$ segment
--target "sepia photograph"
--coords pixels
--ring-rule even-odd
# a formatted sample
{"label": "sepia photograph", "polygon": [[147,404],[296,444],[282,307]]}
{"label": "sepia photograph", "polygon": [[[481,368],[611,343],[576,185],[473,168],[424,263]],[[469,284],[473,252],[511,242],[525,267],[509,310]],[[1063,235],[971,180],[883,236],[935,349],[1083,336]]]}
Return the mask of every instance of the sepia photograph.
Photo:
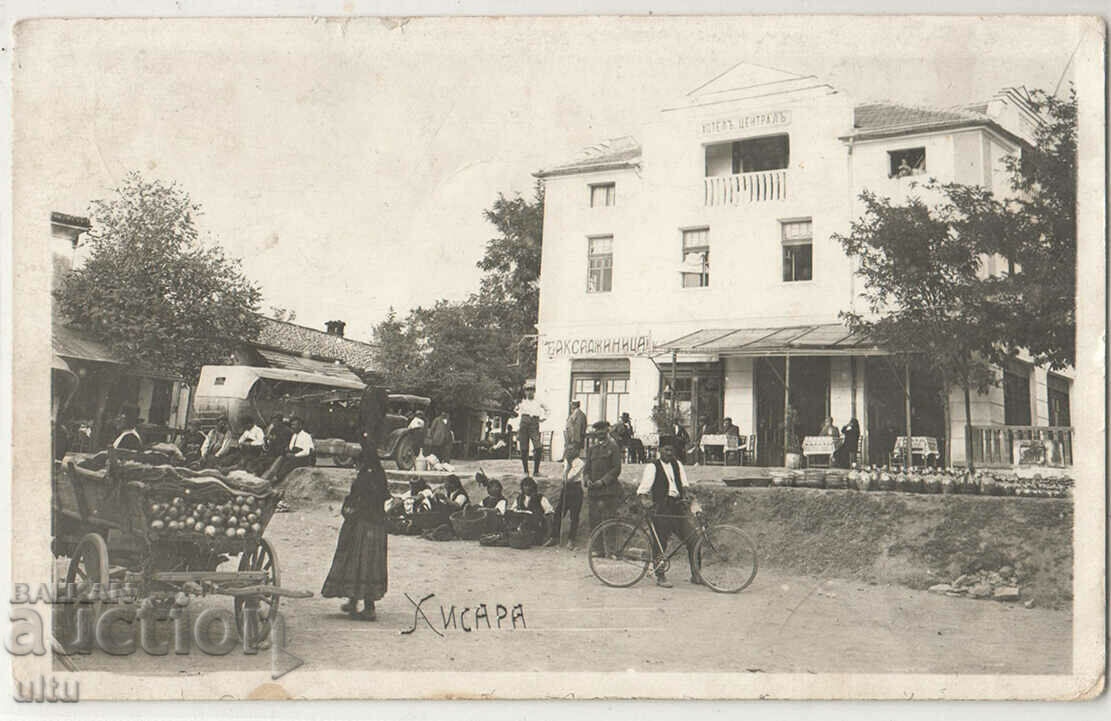
{"label": "sepia photograph", "polygon": [[1106,653],[1105,361],[1106,311],[1105,23],[1091,16],[766,16],[636,17],[27,18],[12,26],[12,562],[8,644],[17,702],[152,699],[827,698],[1088,699],[1104,693]]}

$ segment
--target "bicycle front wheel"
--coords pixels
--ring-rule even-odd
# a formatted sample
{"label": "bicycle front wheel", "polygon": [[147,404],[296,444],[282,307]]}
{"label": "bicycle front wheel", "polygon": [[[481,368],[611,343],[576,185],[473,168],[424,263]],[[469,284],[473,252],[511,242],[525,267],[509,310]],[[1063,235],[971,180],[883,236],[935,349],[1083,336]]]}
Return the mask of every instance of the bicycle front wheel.
{"label": "bicycle front wheel", "polygon": [[646,573],[651,562],[651,548],[649,536],[644,528],[622,520],[611,519],[600,524],[591,535],[588,548],[588,561],[592,573],[604,584],[613,587],[628,587],[638,582]]}
{"label": "bicycle front wheel", "polygon": [[729,525],[717,525],[707,528],[695,549],[695,557],[700,566],[699,573],[705,585],[715,591],[723,593],[736,593],[747,587],[756,576],[758,568],[757,548],[754,542],[737,527]]}

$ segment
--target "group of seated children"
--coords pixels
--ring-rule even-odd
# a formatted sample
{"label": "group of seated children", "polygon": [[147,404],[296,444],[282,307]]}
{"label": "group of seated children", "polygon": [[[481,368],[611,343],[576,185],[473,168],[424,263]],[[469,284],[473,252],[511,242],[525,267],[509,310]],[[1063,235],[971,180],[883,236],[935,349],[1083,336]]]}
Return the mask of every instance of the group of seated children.
{"label": "group of seated children", "polygon": [[[545,496],[539,492],[536,481],[530,477],[523,478],[520,484],[520,490],[512,500],[504,496],[501,481],[489,480],[480,472],[476,477],[480,484],[485,485],[487,496],[479,503],[480,507],[493,512],[497,529],[503,532],[516,529],[528,531],[535,545],[545,541],[554,516],[554,508]],[[387,515],[402,516],[412,516],[423,513],[450,513],[468,508],[471,502],[458,477],[450,474],[442,486],[434,490],[422,479],[411,480],[407,492],[386,501],[385,508]]]}

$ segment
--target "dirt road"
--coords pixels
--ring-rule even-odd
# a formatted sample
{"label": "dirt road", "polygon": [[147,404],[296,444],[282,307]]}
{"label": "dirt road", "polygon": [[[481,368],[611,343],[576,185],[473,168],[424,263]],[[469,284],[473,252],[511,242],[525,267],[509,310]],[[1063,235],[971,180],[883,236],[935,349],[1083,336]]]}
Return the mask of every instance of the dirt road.
{"label": "dirt road", "polygon": [[[286,646],[312,669],[503,671],[743,671],[756,672],[1067,673],[1071,667],[1071,617],[1070,613],[933,595],[896,586],[873,586],[845,580],[784,576],[763,568],[750,588],[737,595],[721,595],[689,584],[685,560],[672,569],[673,590],[658,588],[648,579],[629,589],[605,588],[590,575],[583,553],[549,548],[523,550],[480,547],[476,542],[434,542],[412,537],[390,536],[390,593],[379,603],[377,623],[355,622],[338,613],[339,602],[318,595],[332,556],[340,522],[336,503],[276,515],[266,534],[280,552],[283,586],[314,591],[314,599],[283,601],[282,608],[288,627]],[[204,656],[195,650],[191,655],[152,657],[142,652],[117,658],[100,652],[74,659],[80,669],[141,673],[192,674],[218,670],[269,669],[270,654],[248,657],[237,650],[223,657]],[[226,597],[194,600],[191,613],[210,607],[232,607]],[[404,595],[416,600],[433,593],[421,606],[435,630],[419,618],[413,633],[415,607]],[[479,604],[486,604],[490,627],[474,615]],[[443,618],[455,607],[455,627],[444,629]],[[524,618],[512,623],[514,605]],[[499,603],[506,611],[498,629]]]}

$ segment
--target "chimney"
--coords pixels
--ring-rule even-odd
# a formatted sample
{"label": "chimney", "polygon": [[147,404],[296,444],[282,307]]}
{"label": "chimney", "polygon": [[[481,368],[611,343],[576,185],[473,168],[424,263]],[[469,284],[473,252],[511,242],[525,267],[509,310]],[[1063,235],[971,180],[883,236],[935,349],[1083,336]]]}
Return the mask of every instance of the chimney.
{"label": "chimney", "polygon": [[335,320],[326,322],[326,327],[328,335],[334,335],[340,337],[344,337],[345,322],[343,321]]}

